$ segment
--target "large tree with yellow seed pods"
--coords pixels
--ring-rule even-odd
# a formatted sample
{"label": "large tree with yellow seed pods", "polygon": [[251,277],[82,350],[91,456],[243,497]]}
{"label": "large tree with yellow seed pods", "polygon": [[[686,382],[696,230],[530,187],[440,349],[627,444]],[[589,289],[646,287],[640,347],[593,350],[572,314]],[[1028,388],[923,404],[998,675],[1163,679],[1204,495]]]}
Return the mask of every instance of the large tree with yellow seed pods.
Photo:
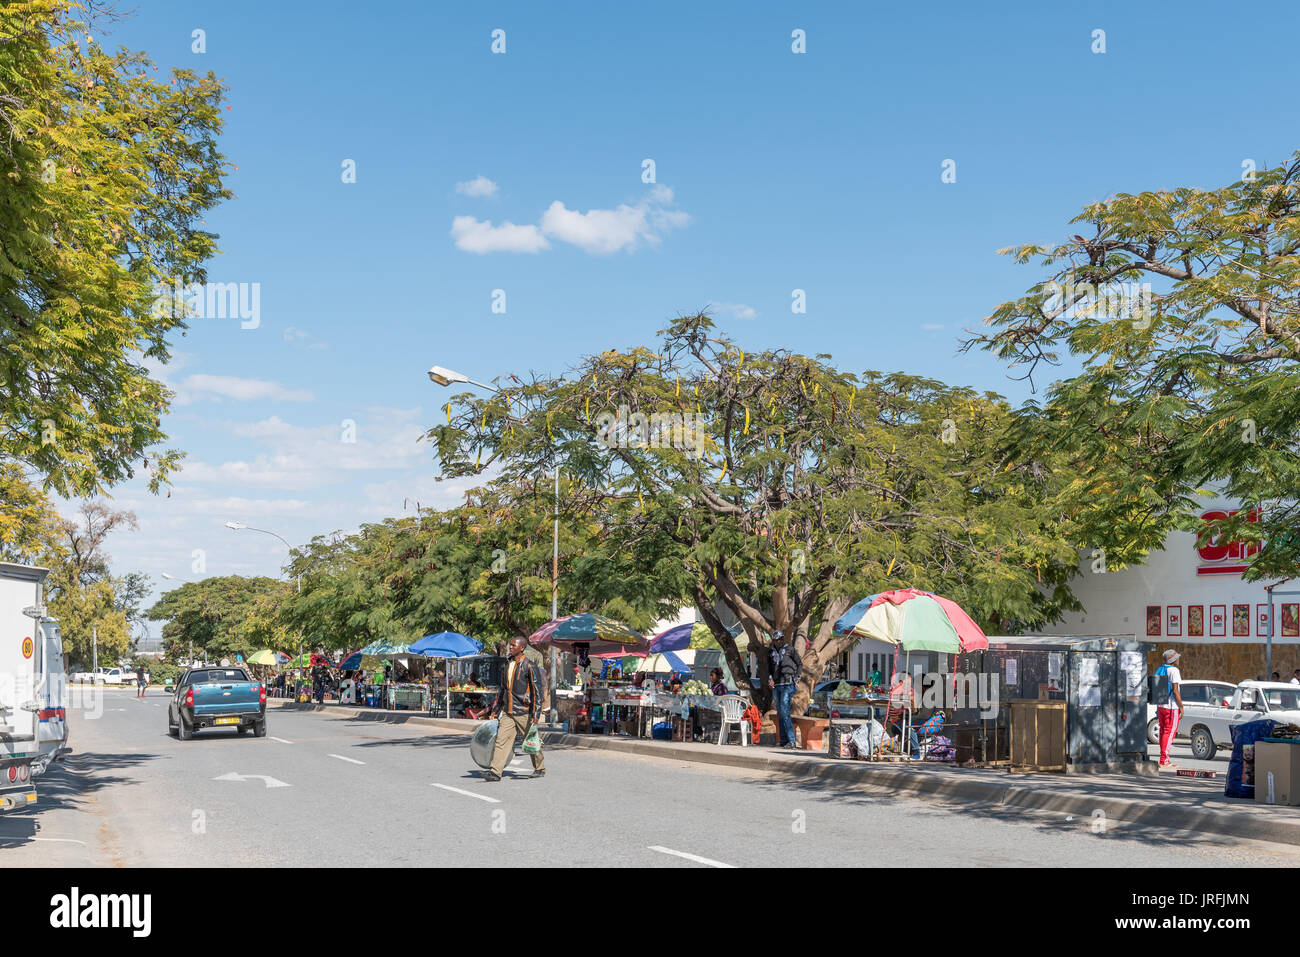
{"label": "large tree with yellow seed pods", "polygon": [[[160,308],[154,289],[164,284],[205,282],[204,261],[216,252],[215,236],[203,227],[203,216],[229,194],[222,181],[226,163],[216,146],[223,89],[215,76],[179,70],[164,78],[143,54],[100,47],[87,20],[103,14],[95,0],[24,0],[0,5],[0,356],[0,466],[64,496],[90,496],[147,468],[155,491],[180,455],[159,447],[166,439],[159,422],[171,396],[147,365],[168,360],[168,335],[184,327],[184,312],[170,304]],[[16,547],[25,533],[0,525],[5,547]],[[39,517],[31,508],[4,518]]]}
{"label": "large tree with yellow seed pods", "polygon": [[[1029,459],[1011,463],[1000,445],[1010,412],[1002,398],[903,374],[849,374],[832,367],[828,356],[807,357],[784,349],[748,352],[716,332],[706,314],[675,319],[657,349],[639,347],[582,357],[567,376],[501,380],[497,394],[456,394],[443,410],[447,421],[430,430],[447,476],[469,476],[490,470],[523,483],[559,465],[566,479],[566,506],[601,516],[600,548],[616,553],[645,549],[690,571],[689,593],[741,681],[748,670],[718,611],[724,609],[742,624],[752,647],[767,646],[775,628],[798,637],[805,668],[795,707],[802,708],[826,664],[854,642],[833,632],[833,625],[855,600],[873,592],[913,585],[950,596],[994,631],[1013,631],[1050,620],[1075,603],[1065,583],[1078,562],[1067,525],[1045,507],[1049,469]],[[760,655],[758,702],[767,704],[765,656]]]}

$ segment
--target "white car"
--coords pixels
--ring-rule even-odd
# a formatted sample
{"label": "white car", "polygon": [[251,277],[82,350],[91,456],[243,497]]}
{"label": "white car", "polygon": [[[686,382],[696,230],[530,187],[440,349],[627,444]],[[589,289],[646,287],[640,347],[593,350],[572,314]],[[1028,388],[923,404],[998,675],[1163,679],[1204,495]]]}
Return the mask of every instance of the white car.
{"label": "white car", "polygon": [[118,685],[123,684],[125,679],[121,668],[112,668],[110,669],[102,669],[94,675],[94,682],[99,683]]}
{"label": "white car", "polygon": [[1193,756],[1199,760],[1211,760],[1219,747],[1231,747],[1231,727],[1238,724],[1267,719],[1300,726],[1300,686],[1278,682],[1265,682],[1250,680],[1230,687],[1231,695],[1221,694],[1223,682],[1182,682],[1182,690],[1193,684],[1206,684],[1216,686],[1208,696],[1208,702],[1190,702],[1187,690],[1183,690],[1184,716],[1179,726],[1178,737],[1186,735],[1190,740]]}
{"label": "white car", "polygon": [[[1237,687],[1234,683],[1212,680],[1184,680],[1179,685],[1185,709],[1184,719],[1180,723],[1175,738],[1188,738],[1193,725],[1190,719],[1194,713],[1199,714],[1210,707],[1226,707]],[[1156,704],[1148,704],[1147,709],[1148,720],[1147,735],[1150,744],[1159,744],[1157,709]]]}

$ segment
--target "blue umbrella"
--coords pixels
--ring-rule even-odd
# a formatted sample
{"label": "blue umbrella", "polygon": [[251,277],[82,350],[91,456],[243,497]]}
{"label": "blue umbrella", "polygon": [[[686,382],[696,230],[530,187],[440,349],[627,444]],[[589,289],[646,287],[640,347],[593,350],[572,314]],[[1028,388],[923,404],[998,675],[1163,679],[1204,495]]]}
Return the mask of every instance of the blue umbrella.
{"label": "blue umbrella", "polygon": [[427,657],[456,658],[479,654],[482,650],[482,642],[462,634],[451,632],[443,632],[429,635],[413,643],[409,649],[411,653],[423,655]]}

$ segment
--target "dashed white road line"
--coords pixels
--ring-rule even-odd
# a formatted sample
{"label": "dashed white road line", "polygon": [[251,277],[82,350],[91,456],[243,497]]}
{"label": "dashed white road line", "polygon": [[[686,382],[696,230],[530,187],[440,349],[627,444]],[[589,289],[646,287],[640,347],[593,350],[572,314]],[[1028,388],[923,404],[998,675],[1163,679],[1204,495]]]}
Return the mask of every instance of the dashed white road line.
{"label": "dashed white road line", "polygon": [[271,740],[286,744],[292,744],[293,742],[285,739],[273,736],[268,736]]}
{"label": "dashed white road line", "polygon": [[330,753],[328,756],[351,763],[359,765],[364,765],[366,762],[337,754]]}
{"label": "dashed white road line", "polygon": [[431,786],[455,793],[474,798],[490,803],[502,803],[499,799],[485,795],[480,794],[443,784],[434,783]]}
{"label": "dashed white road line", "polygon": [[668,848],[661,846],[647,846],[649,850],[686,859],[701,864],[717,868],[721,868],[734,869],[734,865],[729,864],[689,853]]}

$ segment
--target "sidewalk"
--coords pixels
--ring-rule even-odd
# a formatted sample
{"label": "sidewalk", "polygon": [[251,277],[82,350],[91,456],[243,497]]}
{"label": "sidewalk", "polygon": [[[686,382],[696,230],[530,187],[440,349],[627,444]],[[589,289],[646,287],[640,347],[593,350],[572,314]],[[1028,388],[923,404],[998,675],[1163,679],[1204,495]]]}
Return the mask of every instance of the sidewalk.
{"label": "sidewalk", "polygon": [[[891,764],[844,760],[809,751],[786,751],[754,745],[749,747],[661,741],[601,735],[577,735],[542,729],[546,746],[615,751],[639,756],[755,770],[797,778],[905,792],[913,796],[980,803],[1091,818],[1099,809],[1109,821],[1280,843],[1300,845],[1300,807],[1255,805],[1254,801],[1224,798],[1223,779],[1195,779],[1166,775],[1062,775],[1047,773],[1012,773],[991,769],[960,768],[938,763]],[[286,699],[269,699],[268,705],[296,710],[320,710],[362,720],[416,724],[470,735],[481,721],[435,718],[420,712],[383,710],[335,704],[297,704]]]}

